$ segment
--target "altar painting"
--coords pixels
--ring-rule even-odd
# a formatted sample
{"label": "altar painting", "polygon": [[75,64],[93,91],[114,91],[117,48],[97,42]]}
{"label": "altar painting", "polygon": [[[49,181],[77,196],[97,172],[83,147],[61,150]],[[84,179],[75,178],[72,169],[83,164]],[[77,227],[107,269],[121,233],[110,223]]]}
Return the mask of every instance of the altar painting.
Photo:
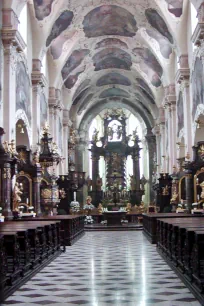
{"label": "altar painting", "polygon": [[22,109],[25,113],[27,117],[29,122],[31,121],[31,107],[30,94],[31,94],[30,90],[31,90],[30,86],[30,82],[25,66],[23,62],[18,62],[16,72],[16,110]]}

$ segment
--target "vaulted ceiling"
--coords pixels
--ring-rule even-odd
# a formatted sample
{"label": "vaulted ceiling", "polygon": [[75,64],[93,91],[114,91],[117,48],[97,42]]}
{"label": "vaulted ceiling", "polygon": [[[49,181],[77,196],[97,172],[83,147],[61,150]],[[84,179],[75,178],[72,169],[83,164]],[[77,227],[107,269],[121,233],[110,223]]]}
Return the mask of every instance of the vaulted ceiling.
{"label": "vaulted ceiling", "polygon": [[151,121],[157,116],[159,106],[163,97],[164,87],[170,84],[175,80],[171,69],[175,54],[182,54],[186,47],[184,39],[180,42],[179,26],[185,16],[185,12],[189,1],[182,0],[81,0],[30,0],[30,13],[32,17],[32,28],[35,41],[35,47],[33,51],[33,58],[42,58],[47,51],[49,72],[49,85],[64,90],[65,106],[70,109],[72,114],[82,119],[95,105],[106,104],[117,106],[117,102],[124,106],[128,103]]}

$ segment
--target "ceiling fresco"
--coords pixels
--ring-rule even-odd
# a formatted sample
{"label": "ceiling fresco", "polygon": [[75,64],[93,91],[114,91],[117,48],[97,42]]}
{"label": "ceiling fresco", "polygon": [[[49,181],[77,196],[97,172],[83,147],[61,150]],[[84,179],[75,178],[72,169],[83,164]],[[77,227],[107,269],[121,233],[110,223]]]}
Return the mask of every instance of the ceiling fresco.
{"label": "ceiling fresco", "polygon": [[42,20],[46,17],[51,13],[52,3],[55,1],[53,0],[33,0],[35,12],[35,15],[38,20]]}
{"label": "ceiling fresco", "polygon": [[129,98],[130,96],[130,94],[126,92],[126,91],[119,88],[110,88],[106,90],[105,90],[100,94],[99,98],[105,98],[118,96],[116,97],[122,97]]}
{"label": "ceiling fresco", "polygon": [[68,28],[72,21],[73,17],[73,12],[67,10],[62,13],[61,14],[55,22],[51,30],[50,34],[47,39],[46,43],[46,47],[48,47],[54,39],[58,37],[62,32]]}
{"label": "ceiling fresco", "polygon": [[133,51],[136,57],[136,62],[139,66],[142,72],[144,72],[150,81],[153,86],[158,87],[161,85],[161,78],[163,73],[163,69],[154,55],[148,48],[135,48]]}
{"label": "ceiling fresco", "polygon": [[180,17],[182,15],[183,5],[183,0],[165,0],[168,4],[168,8],[169,12],[173,14],[176,17]]}
{"label": "ceiling fresco", "polygon": [[61,72],[64,81],[66,79],[73,70],[81,64],[84,59],[90,52],[88,49],[79,49],[81,50],[76,50],[72,52],[72,53],[68,59]]}
{"label": "ceiling fresco", "polygon": [[147,18],[147,19],[151,26],[155,29],[162,35],[168,39],[171,44],[173,44],[173,38],[169,31],[165,22],[163,19],[155,9],[150,9],[152,8],[145,10],[145,14]]}
{"label": "ceiling fresco", "polygon": [[111,47],[113,46],[121,48],[128,49],[128,48],[127,44],[119,39],[115,38],[107,38],[102,40],[96,44],[95,49],[104,48]]}
{"label": "ceiling fresco", "polygon": [[160,49],[160,51],[162,55],[165,59],[169,59],[170,56],[172,52],[172,47],[168,40],[157,31],[153,29],[146,31],[149,36],[153,38],[158,42]]}
{"label": "ceiling fresco", "polygon": [[80,92],[78,96],[77,95],[73,101],[73,105],[76,105],[80,100],[84,98],[89,89],[89,87]]}
{"label": "ceiling fresco", "polygon": [[103,6],[97,7],[88,13],[85,17],[83,23],[84,28],[85,36],[89,38],[107,35],[117,35],[121,36],[132,37],[136,34],[137,30],[137,24],[135,19],[133,15],[125,9],[121,7],[114,5],[101,5]]}
{"label": "ceiling fresco", "polygon": [[74,74],[69,76],[66,80],[65,83],[65,87],[69,89],[73,88],[73,87],[77,81],[80,74],[84,72],[85,71],[85,67],[83,67],[83,69],[79,71]]}
{"label": "ceiling fresco", "polygon": [[97,81],[96,85],[100,87],[101,86],[103,86],[111,84],[115,84],[127,86],[130,86],[131,84],[130,80],[126,77],[118,73],[114,72],[110,73],[109,73],[103,76]]}
{"label": "ceiling fresco", "polygon": [[93,63],[95,67],[95,71],[98,71],[104,69],[115,68],[119,69],[130,70],[131,64],[132,66],[131,56],[125,51],[118,48],[107,48],[100,51],[93,56]]}

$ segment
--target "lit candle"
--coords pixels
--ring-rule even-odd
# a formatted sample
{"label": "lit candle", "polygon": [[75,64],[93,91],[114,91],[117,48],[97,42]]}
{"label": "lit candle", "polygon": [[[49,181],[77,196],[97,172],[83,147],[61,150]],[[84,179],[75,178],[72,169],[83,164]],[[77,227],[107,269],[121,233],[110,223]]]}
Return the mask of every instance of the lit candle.
{"label": "lit candle", "polygon": [[29,203],[29,199],[27,198],[26,200],[26,204],[28,204]]}
{"label": "lit candle", "polygon": [[74,192],[74,200],[76,203],[76,192]]}

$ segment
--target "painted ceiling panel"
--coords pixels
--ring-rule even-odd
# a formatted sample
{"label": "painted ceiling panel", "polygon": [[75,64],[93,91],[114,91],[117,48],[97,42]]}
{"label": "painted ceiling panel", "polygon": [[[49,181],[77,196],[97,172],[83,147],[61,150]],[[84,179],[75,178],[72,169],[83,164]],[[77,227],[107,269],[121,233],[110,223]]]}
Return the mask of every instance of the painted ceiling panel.
{"label": "painted ceiling panel", "polygon": [[35,12],[35,15],[36,17],[39,21],[42,20],[49,15],[50,15],[51,11],[52,4],[54,0],[33,0]]}
{"label": "painted ceiling panel", "polygon": [[110,88],[106,90],[105,90],[100,94],[99,98],[105,98],[117,96],[118,97],[123,97],[128,98],[130,97],[129,93],[126,92],[126,91],[119,88]]}
{"label": "painted ceiling panel", "polygon": [[73,75],[71,75],[66,79],[65,83],[65,87],[69,89],[73,88],[73,87],[77,81],[80,74],[84,72],[85,68],[85,66],[83,69]]}
{"label": "painted ceiling panel", "polygon": [[91,37],[95,37],[107,35],[117,35],[129,37],[133,37],[136,33],[137,29],[137,25],[133,15],[125,9],[121,7],[114,5],[103,5],[96,8],[89,12],[85,17],[83,22],[84,30],[86,37],[90,38]]}
{"label": "painted ceiling panel", "polygon": [[167,39],[156,30],[152,29],[151,30],[147,30],[147,34],[151,37],[155,39],[158,43],[160,48],[160,51],[162,55],[165,59],[169,59],[170,56],[172,52],[172,48],[171,45]]}
{"label": "painted ceiling panel", "polygon": [[51,30],[50,34],[47,39],[46,43],[46,47],[47,47],[51,44],[52,40],[53,40],[59,36],[62,32],[68,28],[72,21],[73,17],[73,12],[67,10],[62,13],[61,14],[55,22]]}
{"label": "painted ceiling panel", "polygon": [[68,59],[61,72],[64,81],[66,79],[71,72],[72,71],[81,64],[84,59],[90,52],[88,49],[80,49],[72,52],[72,53]]}
{"label": "painted ceiling panel", "polygon": [[168,9],[170,13],[171,13],[176,17],[180,17],[182,15],[183,7],[183,0],[165,0],[168,4]]}
{"label": "painted ceiling panel", "polygon": [[75,35],[76,31],[75,28],[74,30],[70,30],[66,35],[62,35],[64,34],[62,33],[56,38],[52,42],[50,46],[50,51],[52,56],[54,60],[59,58],[61,55],[63,50],[63,46],[66,41],[70,39]]}
{"label": "painted ceiling panel", "polygon": [[121,85],[130,86],[131,84],[130,80],[126,77],[118,73],[114,72],[110,73],[109,73],[103,76],[97,81],[96,85],[100,87],[101,86],[103,86],[111,84],[116,84]]}
{"label": "painted ceiling panel", "polygon": [[119,39],[115,38],[108,38],[104,39],[97,43],[95,49],[104,48],[115,46],[116,47],[128,49],[128,48],[127,44]]}
{"label": "painted ceiling panel", "polygon": [[163,73],[163,69],[154,55],[149,49],[145,48],[135,48],[133,51],[136,57],[136,62],[139,66],[142,71],[147,75],[151,82],[153,86],[158,87],[161,85],[161,77]]}
{"label": "painted ceiling panel", "polygon": [[95,71],[101,70],[104,69],[115,68],[119,69],[130,70],[130,68],[132,64],[131,57],[127,52],[118,48],[107,48],[100,51],[96,54],[94,55],[93,59],[93,63],[95,67]]}
{"label": "painted ceiling panel", "polygon": [[148,21],[152,27],[156,29],[159,33],[168,39],[171,44],[173,44],[173,38],[169,31],[167,26],[164,20],[163,19],[155,9],[150,9],[152,8],[145,10],[145,14],[146,16]]}

